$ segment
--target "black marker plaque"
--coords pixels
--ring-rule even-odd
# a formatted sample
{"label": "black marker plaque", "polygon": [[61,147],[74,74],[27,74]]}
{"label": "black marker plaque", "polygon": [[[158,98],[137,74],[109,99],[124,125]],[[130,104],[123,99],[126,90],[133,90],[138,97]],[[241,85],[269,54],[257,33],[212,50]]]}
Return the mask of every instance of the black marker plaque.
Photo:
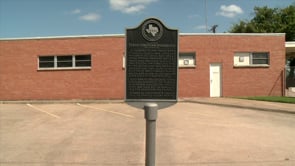
{"label": "black marker plaque", "polygon": [[160,100],[177,101],[177,89],[178,67],[178,30],[168,29],[160,20],[153,18],[149,18],[136,28],[126,30],[126,101],[129,101]]}

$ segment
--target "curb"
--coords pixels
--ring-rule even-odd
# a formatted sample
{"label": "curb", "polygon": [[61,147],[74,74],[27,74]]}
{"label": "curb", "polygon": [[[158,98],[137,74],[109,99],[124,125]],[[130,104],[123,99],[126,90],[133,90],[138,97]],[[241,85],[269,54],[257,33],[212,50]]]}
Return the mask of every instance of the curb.
{"label": "curb", "polygon": [[182,102],[194,103],[201,104],[211,105],[218,106],[229,107],[233,108],[250,109],[261,111],[270,112],[280,113],[291,114],[295,114],[295,112],[293,111],[279,109],[265,108],[249,106],[245,106],[232,104],[218,103],[207,102],[203,101],[189,100],[182,100]]}
{"label": "curb", "polygon": [[[124,100],[114,100],[109,99],[105,100],[31,100],[11,101],[0,101],[0,104],[63,104],[82,103],[90,103],[109,104],[114,103],[121,104],[125,103]],[[276,113],[295,114],[295,111],[292,111],[280,109],[264,108],[260,107],[246,106],[234,104],[220,103],[216,103],[203,101],[184,99],[179,99],[178,102],[182,102],[193,103],[211,105],[218,106],[235,108],[246,109],[251,109],[259,111],[273,112]]]}

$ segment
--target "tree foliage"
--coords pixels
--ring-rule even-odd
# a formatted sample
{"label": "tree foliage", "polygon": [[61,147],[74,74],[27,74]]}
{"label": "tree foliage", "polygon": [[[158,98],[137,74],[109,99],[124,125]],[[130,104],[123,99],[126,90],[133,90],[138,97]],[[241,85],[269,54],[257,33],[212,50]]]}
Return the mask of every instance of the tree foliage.
{"label": "tree foliage", "polygon": [[233,25],[229,31],[229,32],[236,33],[286,33],[286,41],[295,41],[295,3],[285,8],[279,9],[281,8],[270,8],[266,6],[262,7],[254,7],[254,17],[250,20],[242,20],[238,23]]}

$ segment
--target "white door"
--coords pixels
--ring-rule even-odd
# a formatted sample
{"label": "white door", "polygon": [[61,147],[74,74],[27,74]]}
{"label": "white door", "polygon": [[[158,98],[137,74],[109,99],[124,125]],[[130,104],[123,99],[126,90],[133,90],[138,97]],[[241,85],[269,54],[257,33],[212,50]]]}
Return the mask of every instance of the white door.
{"label": "white door", "polygon": [[220,97],[221,95],[221,64],[210,64],[210,97]]}

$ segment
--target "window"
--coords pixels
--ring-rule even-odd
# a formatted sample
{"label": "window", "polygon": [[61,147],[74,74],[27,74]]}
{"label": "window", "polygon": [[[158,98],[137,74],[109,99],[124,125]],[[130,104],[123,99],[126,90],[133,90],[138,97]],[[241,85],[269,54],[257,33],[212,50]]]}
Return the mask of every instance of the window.
{"label": "window", "polygon": [[89,66],[90,68],[91,64],[91,56],[89,55],[79,55],[75,56],[75,66],[78,67],[87,67]]}
{"label": "window", "polygon": [[269,57],[268,53],[252,53],[252,64],[264,64],[269,65]]}
{"label": "window", "polygon": [[234,66],[237,67],[268,67],[269,65],[269,53],[265,52],[250,52],[252,53],[246,52],[238,52],[234,54]]}
{"label": "window", "polygon": [[179,67],[195,67],[196,65],[196,61],[195,59],[196,55],[195,57],[195,52],[188,52],[184,53],[179,53]]}
{"label": "window", "polygon": [[54,66],[54,56],[42,56],[44,57],[39,57],[39,68],[53,68]]}
{"label": "window", "polygon": [[72,58],[73,60],[72,56],[58,56],[56,57],[57,61],[57,67],[73,67],[73,62]]}
{"label": "window", "polygon": [[60,56],[56,55],[52,56],[40,56],[38,57],[39,63],[38,69],[41,70],[68,69],[87,69],[91,68],[91,55],[87,54],[85,55],[64,55]]}

